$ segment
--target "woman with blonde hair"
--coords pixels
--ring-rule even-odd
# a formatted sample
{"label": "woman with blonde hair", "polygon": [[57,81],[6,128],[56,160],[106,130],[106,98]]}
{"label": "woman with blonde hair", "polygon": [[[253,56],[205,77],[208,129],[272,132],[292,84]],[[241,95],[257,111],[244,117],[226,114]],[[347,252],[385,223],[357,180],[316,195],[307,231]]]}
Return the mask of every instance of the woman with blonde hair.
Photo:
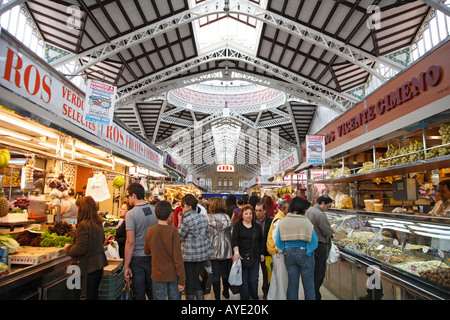
{"label": "woman with blonde hair", "polygon": [[81,274],[81,286],[80,299],[96,300],[98,297],[98,289],[103,272],[103,268],[108,265],[104,250],[105,235],[102,224],[102,219],[98,213],[98,206],[94,199],[90,196],[86,196],[77,200],[78,211],[77,218],[76,234],[73,244],[65,244],[64,249],[66,254],[72,257],[72,258],[80,268]]}
{"label": "woman with blonde hair", "polygon": [[210,200],[209,212],[207,216],[209,223],[209,234],[213,251],[213,255],[210,257],[213,273],[213,288],[216,300],[220,300],[220,280],[222,277],[223,289],[223,294],[225,298],[229,299],[229,287],[228,278],[231,259],[232,255],[231,240],[231,232],[232,224],[229,216],[226,212],[226,203],[224,199],[219,197],[216,197]]}

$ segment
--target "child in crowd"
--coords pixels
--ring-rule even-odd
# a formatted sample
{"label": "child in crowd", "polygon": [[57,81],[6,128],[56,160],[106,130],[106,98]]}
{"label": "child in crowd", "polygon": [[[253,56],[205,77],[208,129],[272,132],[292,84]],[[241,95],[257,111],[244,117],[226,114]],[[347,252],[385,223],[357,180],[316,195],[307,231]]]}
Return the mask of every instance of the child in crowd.
{"label": "child in crowd", "polygon": [[161,201],[156,204],[155,213],[159,223],[147,229],[144,250],[146,255],[152,254],[152,269],[151,276],[153,284],[153,300],[181,300],[181,293],[184,289],[186,276],[185,278],[184,262],[182,255],[179,232],[176,228],[168,224],[168,219],[172,212],[172,207],[170,203],[166,201]]}

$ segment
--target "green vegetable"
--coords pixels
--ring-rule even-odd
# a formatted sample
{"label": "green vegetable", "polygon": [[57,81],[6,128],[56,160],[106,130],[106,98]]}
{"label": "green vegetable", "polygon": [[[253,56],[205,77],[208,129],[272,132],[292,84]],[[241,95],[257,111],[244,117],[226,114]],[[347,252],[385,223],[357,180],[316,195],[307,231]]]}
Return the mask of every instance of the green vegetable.
{"label": "green vegetable", "polygon": [[9,249],[9,254],[13,254],[19,252],[20,248],[20,244],[13,238],[9,235],[0,233],[0,246],[7,246]]}
{"label": "green vegetable", "polygon": [[59,236],[55,233],[50,233],[47,229],[42,235],[41,233],[41,238],[42,240],[40,244],[41,247],[62,247],[66,244],[72,244],[73,240],[72,238],[64,236]]}

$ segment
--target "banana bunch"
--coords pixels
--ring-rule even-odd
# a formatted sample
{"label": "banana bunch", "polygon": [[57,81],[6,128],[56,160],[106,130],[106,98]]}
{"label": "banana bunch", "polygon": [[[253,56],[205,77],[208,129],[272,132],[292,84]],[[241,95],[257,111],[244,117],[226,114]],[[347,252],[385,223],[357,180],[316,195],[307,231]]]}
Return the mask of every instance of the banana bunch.
{"label": "banana bunch", "polygon": [[125,178],[122,176],[116,176],[113,181],[113,187],[116,188],[122,188],[120,187],[124,186],[125,182]]}
{"label": "banana bunch", "polygon": [[[397,148],[391,145],[391,148],[386,151],[386,158],[396,157],[398,158],[390,159],[386,162],[388,166],[403,164],[416,161],[423,158],[423,152],[412,153],[418,151],[423,150],[423,143],[418,143],[420,142],[415,141],[415,143],[411,142],[407,145],[400,148]],[[402,157],[398,157],[398,156],[406,155]]]}
{"label": "banana bunch", "polygon": [[[442,146],[444,147],[435,148],[428,151],[425,157],[427,159],[443,156],[450,154],[450,147],[448,146]],[[446,123],[440,126],[439,133],[442,137],[442,145],[444,145],[448,143],[450,143],[450,123]]]}
{"label": "banana bunch", "polygon": [[10,155],[9,151],[7,149],[3,149],[1,150],[0,151],[0,168],[5,168],[7,166],[11,156]]}

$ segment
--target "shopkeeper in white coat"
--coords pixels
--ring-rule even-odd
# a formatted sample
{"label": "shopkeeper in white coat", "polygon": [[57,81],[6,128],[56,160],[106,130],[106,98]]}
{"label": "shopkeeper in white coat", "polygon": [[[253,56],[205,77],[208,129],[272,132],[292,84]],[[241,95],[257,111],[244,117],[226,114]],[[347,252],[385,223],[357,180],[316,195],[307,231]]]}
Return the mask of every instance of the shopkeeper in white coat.
{"label": "shopkeeper in white coat", "polygon": [[[437,201],[433,209],[428,213],[431,215],[441,217],[445,217],[450,218],[449,212],[450,208],[450,179],[446,179],[441,181],[438,186],[439,192],[441,199]],[[432,237],[431,244],[433,248],[439,249],[445,251],[450,250],[450,240],[437,237]]]}
{"label": "shopkeeper in white coat", "polygon": [[61,202],[61,220],[66,222],[71,221],[76,221],[77,219],[77,214],[78,208],[76,204],[76,200],[74,198],[75,193],[73,188],[68,189],[68,196],[66,199],[62,199]]}
{"label": "shopkeeper in white coat", "polygon": [[450,209],[450,179],[446,179],[441,181],[438,186],[438,189],[441,200],[437,201],[433,209],[428,213],[431,215],[435,216],[448,217],[448,213]]}

